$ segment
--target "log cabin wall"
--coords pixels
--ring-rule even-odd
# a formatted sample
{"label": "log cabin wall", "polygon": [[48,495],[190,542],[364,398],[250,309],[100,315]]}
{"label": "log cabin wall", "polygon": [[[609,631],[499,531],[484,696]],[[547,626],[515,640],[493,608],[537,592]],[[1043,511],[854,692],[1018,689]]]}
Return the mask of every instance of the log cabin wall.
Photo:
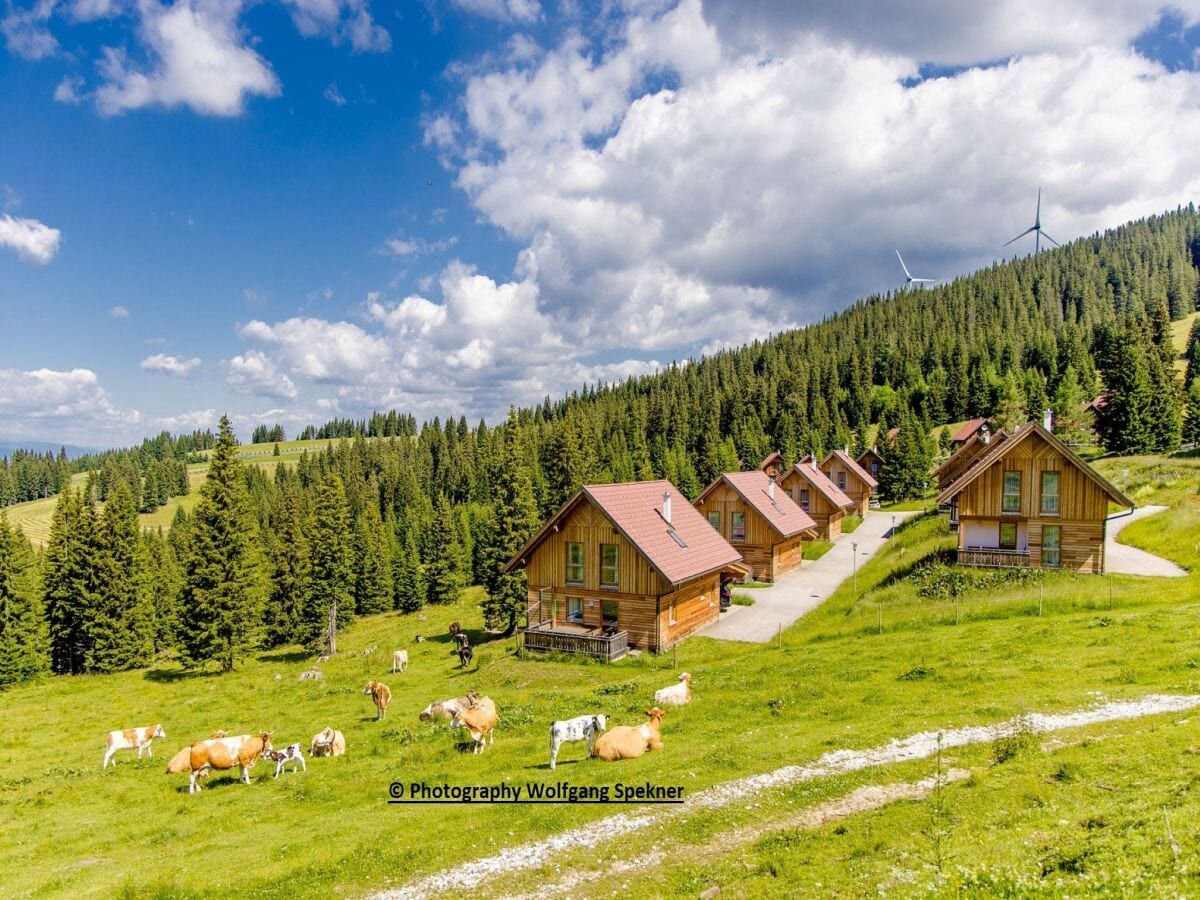
{"label": "log cabin wall", "polygon": [[[726,482],[722,481],[694,505],[707,520],[711,516],[719,516],[719,532],[742,556],[745,563],[751,567],[753,577],[768,581],[774,578],[774,543],[780,540],[779,535],[753,506],[746,502],[738,492]],[[735,540],[733,536],[733,513],[744,514],[745,532],[743,540]]]}
{"label": "log cabin wall", "polygon": [[[662,597],[659,603],[658,623],[660,640],[656,650],[661,653],[719,618],[720,573],[712,573],[686,582],[676,590]],[[670,622],[672,602],[674,606],[674,624]]]}
{"label": "log cabin wall", "polygon": [[[865,516],[868,510],[871,491],[870,487],[834,457],[822,470],[833,484],[843,491],[855,504],[850,513],[859,516]],[[842,480],[846,485],[842,489]]]}
{"label": "log cabin wall", "polygon": [[835,506],[815,487],[793,468],[788,471],[780,482],[780,486],[785,490],[797,505],[804,509],[804,505],[801,501],[801,491],[806,488],[809,493],[809,505],[806,511],[816,524],[818,538],[824,540],[832,540],[842,533],[841,523],[846,514],[845,510]]}
{"label": "log cabin wall", "polygon": [[803,559],[804,538],[798,535],[774,545],[773,551],[772,572],[772,582],[788,572],[801,567]]}

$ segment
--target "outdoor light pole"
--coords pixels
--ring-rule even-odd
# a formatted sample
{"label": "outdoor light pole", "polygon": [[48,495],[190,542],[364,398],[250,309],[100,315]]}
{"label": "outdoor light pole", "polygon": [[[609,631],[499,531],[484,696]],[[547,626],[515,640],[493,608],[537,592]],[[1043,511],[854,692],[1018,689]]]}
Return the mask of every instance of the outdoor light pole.
{"label": "outdoor light pole", "polygon": [[894,548],[894,534],[896,526],[896,516],[893,514],[891,517],[891,531],[889,537],[889,542]]}
{"label": "outdoor light pole", "polygon": [[853,574],[853,590],[856,598],[857,596],[857,542],[852,542]]}

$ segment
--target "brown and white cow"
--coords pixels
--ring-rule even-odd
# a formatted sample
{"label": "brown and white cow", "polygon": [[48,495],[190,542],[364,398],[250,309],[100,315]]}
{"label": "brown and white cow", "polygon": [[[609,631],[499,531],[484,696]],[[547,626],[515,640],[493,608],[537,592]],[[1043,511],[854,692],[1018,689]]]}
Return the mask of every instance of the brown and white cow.
{"label": "brown and white cow", "polygon": [[499,721],[494,702],[488,697],[478,698],[478,702],[456,713],[450,723],[452,728],[464,728],[469,732],[472,742],[472,753],[483,753],[485,741],[494,744],[494,730]]}
{"label": "brown and white cow", "polygon": [[666,714],[664,710],[655,707],[645,711],[649,721],[639,726],[621,726],[615,727],[595,741],[592,753],[593,757],[608,761],[638,758],[648,750],[663,750],[660,728],[662,717]]}
{"label": "brown and white cow", "polygon": [[406,671],[408,664],[408,652],[405,648],[404,650],[395,650],[393,654],[392,667],[392,673],[396,675],[397,671],[402,673]]}
{"label": "brown and white cow", "polygon": [[345,739],[342,732],[327,726],[324,730],[313,736],[310,745],[310,756],[317,757],[331,756],[336,757],[344,754],[346,748]]}
{"label": "brown and white cow", "polygon": [[377,709],[377,720],[383,719],[391,699],[391,692],[387,685],[380,682],[372,681],[368,681],[365,686],[363,694],[371,696]]}
{"label": "brown and white cow", "polygon": [[106,768],[111,759],[115,767],[115,761],[113,757],[118,750],[131,749],[136,749],[138,760],[142,757],[143,750],[153,757],[151,742],[156,738],[165,738],[165,733],[160,723],[150,726],[113,731],[108,734],[107,739],[106,751],[103,760],[102,769]]}
{"label": "brown and white cow", "polygon": [[190,770],[189,793],[195,793],[201,790],[196,778],[207,776],[210,770],[228,770],[238,766],[241,771],[240,780],[246,784],[250,783],[249,770],[261,755],[272,750],[269,733],[264,732],[259,734],[203,740],[193,744],[190,750]]}

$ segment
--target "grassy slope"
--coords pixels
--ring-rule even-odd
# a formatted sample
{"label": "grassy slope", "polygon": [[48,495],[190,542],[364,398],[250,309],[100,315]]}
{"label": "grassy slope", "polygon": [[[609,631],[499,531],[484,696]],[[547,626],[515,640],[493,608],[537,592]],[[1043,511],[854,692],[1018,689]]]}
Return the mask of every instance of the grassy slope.
{"label": "grassy slope", "polygon": [[[384,795],[392,778],[463,784],[569,780],[577,785],[648,781],[695,789],[736,776],[814,758],[832,747],[869,747],[926,728],[995,721],[1028,710],[1075,709],[1097,699],[1200,690],[1194,634],[1200,574],[1169,582],[1115,577],[1111,609],[1101,579],[1052,576],[1043,581],[1043,617],[1037,617],[1037,585],[977,591],[963,598],[956,627],[952,602],[922,599],[906,584],[882,585],[922,554],[949,542],[935,521],[905,527],[896,543],[859,570],[860,599],[843,586],[829,602],[785,633],[781,649],[694,639],[679,649],[678,667],[694,673],[695,702],[665,720],[666,751],[614,766],[579,760],[579,748],[568,748],[556,774],[545,769],[545,727],[550,718],[601,711],[617,722],[636,722],[655,688],[673,681],[672,658],[641,657],[609,666],[548,659],[527,662],[512,655],[509,640],[479,645],[479,670],[457,673],[443,631],[448,620],[480,623],[472,594],[455,607],[404,617],[389,613],[354,625],[322,684],[295,681],[309,658],[282,652],[260,655],[229,676],[185,676],[172,664],[116,676],[58,679],[0,695],[0,712],[24,727],[0,739],[0,795],[10,827],[0,830],[0,865],[12,892],[102,896],[122,889],[140,896],[252,890],[271,897],[358,893],[609,814],[603,807],[388,807]],[[988,772],[980,785],[947,788],[959,850],[973,866],[1037,867],[1045,856],[1071,856],[1094,779],[1116,789],[1102,813],[1118,824],[1103,840],[1130,854],[1149,841],[1156,822],[1139,811],[1171,805],[1177,838],[1194,855],[1198,815],[1179,756],[1196,742],[1194,727],[1177,737],[1162,718],[1085,730],[1075,765],[1101,773],[1061,787],[1041,784],[1058,763],[1036,752]],[[841,882],[848,893],[874,892],[884,860],[900,860],[903,878],[929,875],[913,854],[928,805],[909,802],[853,820],[850,841],[829,841],[829,829],[756,847],[750,864],[677,853],[644,892],[687,890],[711,879],[736,892],[787,893]],[[303,741],[329,723],[347,734],[347,757],[312,762],[308,775],[272,780],[261,765],[248,789],[215,775],[199,797],[183,794],[183,778],[162,775],[165,757],[218,727],[233,732],[270,728],[279,742]],[[415,715],[427,702],[471,689],[486,691],[500,706],[502,722],[495,747],[478,757],[463,752],[445,727],[420,724]],[[781,804],[802,804],[858,784],[928,775],[929,767],[913,764],[768,796],[757,807],[700,814],[669,838],[688,841],[745,821],[769,827]],[[1195,472],[1188,470],[1147,497],[1173,499],[1181,508],[1145,534],[1184,565],[1197,565]],[[105,730],[162,719],[169,736],[152,761],[99,771]],[[375,723],[360,684],[381,675],[396,693],[387,722]],[[1128,768],[1099,743],[1119,734],[1147,758]],[[413,662],[406,676],[387,675],[387,652],[408,646]],[[1087,864],[1112,874],[1118,864],[1102,854]],[[621,842],[621,857],[634,853],[648,835]],[[959,762],[986,767],[986,758],[963,751]],[[352,653],[370,644],[381,648],[370,660]],[[929,673],[920,680],[899,678],[919,666]],[[876,634],[881,599],[885,629]],[[417,633],[436,637],[416,645]]]}
{"label": "grassy slope", "polygon": [[1172,324],[1174,340],[1180,354],[1180,358],[1176,363],[1176,369],[1182,375],[1186,370],[1186,360],[1181,357],[1187,348],[1187,339],[1194,321],[1200,316],[1200,312],[1196,312]]}

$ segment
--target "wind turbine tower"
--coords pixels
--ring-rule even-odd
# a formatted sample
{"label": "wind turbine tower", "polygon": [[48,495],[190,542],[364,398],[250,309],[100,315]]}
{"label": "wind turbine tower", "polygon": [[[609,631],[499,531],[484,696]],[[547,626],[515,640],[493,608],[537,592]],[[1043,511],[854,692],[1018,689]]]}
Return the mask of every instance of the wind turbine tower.
{"label": "wind turbine tower", "polygon": [[1040,202],[1041,190],[1039,186],[1038,193],[1037,206],[1035,216],[1035,223],[1030,227],[1003,245],[1002,246],[1006,247],[1023,237],[1031,232],[1035,234],[1035,254],[1040,251],[1040,239],[1043,235],[1049,241],[1057,247],[1062,246],[1042,230],[1040,219]]}
{"label": "wind turbine tower", "polygon": [[928,278],[915,278],[911,275],[904,262],[898,250],[896,250],[896,254],[899,260],[906,279],[906,288],[914,284],[929,283],[933,283],[937,280]]}

